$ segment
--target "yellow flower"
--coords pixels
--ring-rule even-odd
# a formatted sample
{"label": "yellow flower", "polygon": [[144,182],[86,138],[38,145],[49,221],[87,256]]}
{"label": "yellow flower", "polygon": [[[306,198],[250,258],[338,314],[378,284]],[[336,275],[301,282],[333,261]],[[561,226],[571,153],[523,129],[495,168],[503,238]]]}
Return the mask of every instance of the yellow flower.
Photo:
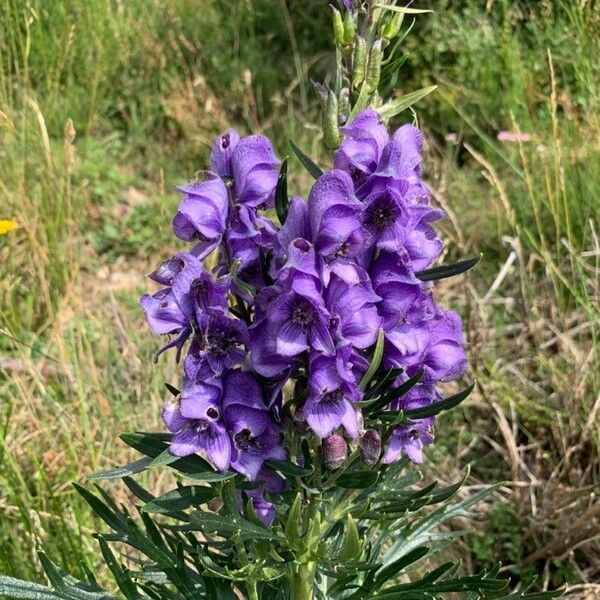
{"label": "yellow flower", "polygon": [[4,235],[18,228],[18,223],[12,220],[0,220],[0,235]]}

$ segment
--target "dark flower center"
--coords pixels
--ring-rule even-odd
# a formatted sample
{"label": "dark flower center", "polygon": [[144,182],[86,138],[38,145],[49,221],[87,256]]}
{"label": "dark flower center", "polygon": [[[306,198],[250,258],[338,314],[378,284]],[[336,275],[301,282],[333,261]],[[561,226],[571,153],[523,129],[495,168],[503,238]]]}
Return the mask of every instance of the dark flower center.
{"label": "dark flower center", "polygon": [[224,150],[228,148],[230,144],[230,136],[227,132],[227,134],[224,134],[221,138],[221,148]]}
{"label": "dark flower center", "polygon": [[203,296],[207,293],[209,288],[207,280],[196,279],[192,284],[192,288],[195,294],[199,296]]}
{"label": "dark flower center", "polygon": [[231,348],[235,346],[238,342],[237,336],[233,332],[224,330],[216,330],[208,333],[206,340],[206,347],[209,352],[215,356],[220,357],[226,356]]}
{"label": "dark flower center", "polygon": [[421,432],[415,429],[414,429],[410,431],[409,434],[410,439],[415,440],[416,440],[420,439],[421,435]]}
{"label": "dark flower center", "polygon": [[320,402],[327,403],[331,403],[336,404],[341,402],[344,398],[344,394],[342,390],[338,389],[333,391],[325,393],[322,398]]}
{"label": "dark flower center", "polygon": [[348,242],[343,242],[338,248],[335,253],[335,256],[340,258],[344,258],[348,255],[349,249],[349,247]]}
{"label": "dark flower center", "polygon": [[385,229],[394,223],[397,217],[397,209],[393,204],[381,202],[373,205],[368,209],[367,223],[379,230]]}
{"label": "dark flower center", "polygon": [[214,407],[211,407],[207,409],[206,414],[209,418],[216,420],[218,418],[220,414],[218,409]]}
{"label": "dark flower center", "polygon": [[194,420],[192,426],[194,430],[198,433],[200,433],[206,431],[210,426],[210,422],[205,419],[197,419],[199,420]]}
{"label": "dark flower center", "polygon": [[291,317],[292,323],[299,326],[306,327],[312,324],[314,320],[314,313],[312,308],[307,303],[303,303],[294,307]]}
{"label": "dark flower center", "polygon": [[257,437],[254,437],[249,429],[244,429],[234,435],[234,442],[238,450],[246,451],[250,449],[255,449],[260,447],[260,442]]}

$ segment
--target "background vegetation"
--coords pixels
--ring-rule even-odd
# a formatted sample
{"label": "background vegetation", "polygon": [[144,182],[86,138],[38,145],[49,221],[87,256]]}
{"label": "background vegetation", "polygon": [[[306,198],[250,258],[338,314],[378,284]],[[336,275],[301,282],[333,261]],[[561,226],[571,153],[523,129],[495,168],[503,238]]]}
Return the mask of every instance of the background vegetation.
{"label": "background vegetation", "polygon": [[[78,574],[82,561],[93,568],[97,550],[89,535],[95,524],[69,483],[128,459],[128,451],[114,440],[124,430],[160,428],[159,408],[166,395],[162,384],[175,376],[169,359],[154,367],[150,359],[157,343],[146,330],[136,299],[148,287],[143,275],[175,248],[169,222],[178,201],[172,187],[205,164],[212,137],[231,123],[244,132],[263,131],[274,138],[282,156],[289,137],[314,156],[323,158],[310,79],[323,80],[332,63],[329,15],[324,1],[225,0],[0,0],[0,218],[15,219],[21,226],[0,241],[0,572],[26,578],[40,578],[35,549],[43,546],[53,559]],[[435,14],[420,17],[405,43],[406,63],[389,84],[404,93],[437,82],[440,90],[419,104],[418,119],[427,134],[426,172],[436,201],[450,213],[445,226],[449,258],[484,252],[478,272],[440,287],[445,300],[465,316],[478,392],[462,409],[439,421],[437,445],[429,454],[430,475],[450,482],[471,463],[471,475],[463,495],[498,479],[507,483],[487,502],[458,550],[468,569],[501,561],[516,580],[531,571],[541,574],[540,587],[569,582],[573,598],[595,598],[600,574],[599,429],[600,387],[599,314],[600,114],[600,7],[595,0],[488,1],[440,0],[415,6],[435,8]],[[496,138],[499,131],[528,134],[525,142],[502,142]],[[298,189],[309,182],[296,162],[292,173]]]}

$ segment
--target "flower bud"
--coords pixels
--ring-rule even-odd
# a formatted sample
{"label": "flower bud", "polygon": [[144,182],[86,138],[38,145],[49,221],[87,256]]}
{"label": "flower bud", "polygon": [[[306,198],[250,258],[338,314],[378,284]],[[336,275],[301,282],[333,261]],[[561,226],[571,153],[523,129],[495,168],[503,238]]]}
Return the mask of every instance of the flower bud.
{"label": "flower bud", "polygon": [[331,470],[336,470],[341,466],[346,458],[348,449],[345,439],[340,434],[332,434],[323,440],[322,445],[322,454],[324,463],[327,468]]}
{"label": "flower bud", "polygon": [[337,149],[341,142],[341,136],[339,131],[338,110],[338,102],[337,97],[333,91],[329,90],[323,114],[323,124],[322,122],[324,140],[325,146],[330,149]]}
{"label": "flower bud", "polygon": [[353,63],[352,84],[355,89],[358,88],[365,78],[366,60],[366,40],[362,37],[358,36],[356,39],[353,57]]}
{"label": "flower bud", "polygon": [[372,465],[378,462],[381,454],[382,444],[380,433],[374,429],[368,429],[361,438],[359,446],[359,451],[363,462],[367,465]]}
{"label": "flower bud", "polygon": [[404,14],[399,12],[393,12],[391,19],[384,25],[382,33],[383,37],[389,40],[393,39],[399,32],[403,22]]}
{"label": "flower bud", "polygon": [[382,40],[377,40],[372,47],[369,56],[369,63],[367,68],[366,77],[365,77],[368,90],[370,92],[376,91],[379,85],[383,55]]}
{"label": "flower bud", "polygon": [[344,46],[345,41],[344,30],[344,22],[342,18],[341,14],[336,8],[332,7],[333,15],[333,23],[334,35],[336,44],[340,47]]}
{"label": "flower bud", "polygon": [[343,26],[343,41],[345,46],[349,46],[353,44],[356,33],[356,22],[354,17],[350,11],[347,11],[344,17]]}
{"label": "flower bud", "polygon": [[338,121],[340,125],[345,124],[347,120],[351,110],[350,103],[350,95],[348,87],[343,87],[340,91],[338,102],[339,102],[339,112]]}

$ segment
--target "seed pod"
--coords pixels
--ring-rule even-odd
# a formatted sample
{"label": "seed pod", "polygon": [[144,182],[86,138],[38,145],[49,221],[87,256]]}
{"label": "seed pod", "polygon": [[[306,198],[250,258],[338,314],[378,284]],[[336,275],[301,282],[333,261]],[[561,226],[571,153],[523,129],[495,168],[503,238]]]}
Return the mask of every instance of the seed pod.
{"label": "seed pod", "polygon": [[322,454],[324,463],[327,468],[331,470],[336,470],[341,466],[346,458],[348,449],[345,439],[340,434],[332,434],[323,440],[322,445]]}
{"label": "seed pod", "polygon": [[366,82],[368,91],[372,93],[372,92],[376,91],[379,85],[383,55],[382,42],[381,40],[377,40],[372,47],[369,56],[369,62],[366,74]]}
{"label": "seed pod", "polygon": [[361,438],[359,446],[359,451],[363,462],[367,465],[372,465],[378,462],[381,454],[382,442],[380,433],[374,429],[368,429]]}
{"label": "seed pod", "polygon": [[332,7],[333,15],[333,26],[335,41],[338,46],[341,47],[344,45],[345,38],[344,33],[344,22],[342,18],[341,14],[336,8]]}
{"label": "seed pod", "polygon": [[327,99],[323,113],[323,124],[322,122],[324,140],[325,146],[330,149],[337,149],[341,142],[341,136],[339,131],[338,112],[338,103],[337,96],[329,89]]}
{"label": "seed pod", "polygon": [[385,25],[382,32],[384,38],[390,40],[394,38],[399,32],[403,22],[404,14],[399,12],[394,12],[391,18]]}
{"label": "seed pod", "polygon": [[353,64],[352,85],[356,90],[364,80],[366,67],[366,42],[364,38],[360,36],[356,37],[353,59]]}
{"label": "seed pod", "polygon": [[350,11],[347,11],[344,17],[343,26],[343,41],[345,46],[349,46],[353,44],[356,33],[356,22],[354,17]]}

